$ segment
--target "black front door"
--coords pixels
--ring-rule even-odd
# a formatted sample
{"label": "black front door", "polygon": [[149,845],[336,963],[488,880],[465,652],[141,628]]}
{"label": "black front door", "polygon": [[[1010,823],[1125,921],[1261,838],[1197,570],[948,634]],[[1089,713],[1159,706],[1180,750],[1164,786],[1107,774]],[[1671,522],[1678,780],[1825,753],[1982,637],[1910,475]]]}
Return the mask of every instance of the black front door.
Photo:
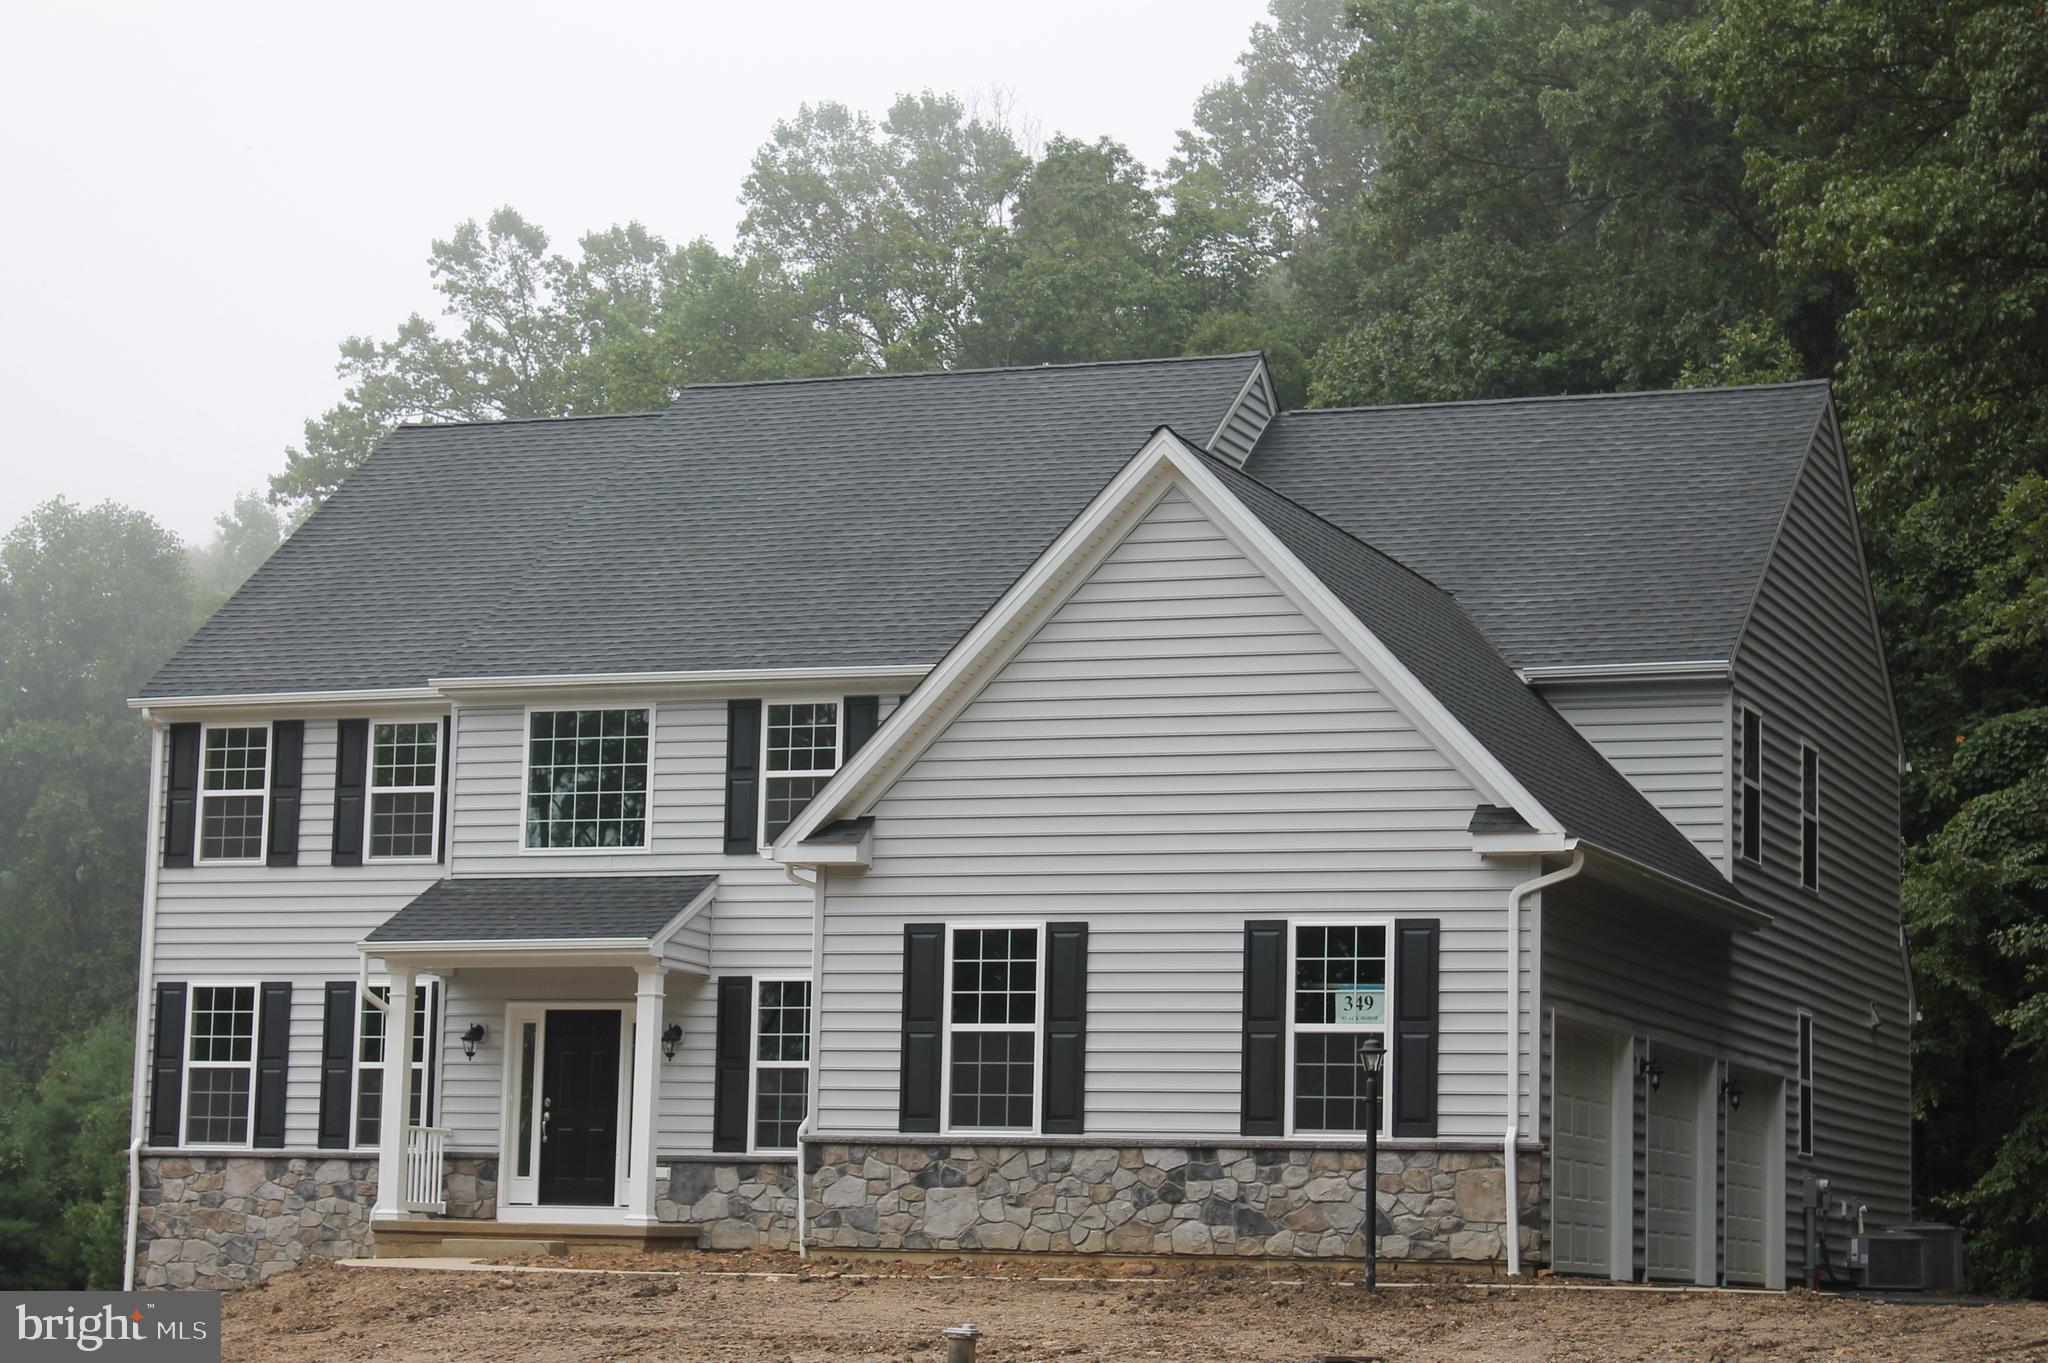
{"label": "black front door", "polygon": [[618,1116],[621,1015],[618,1010],[549,1010],[546,1015],[542,1101],[539,1201],[547,1205],[614,1206]]}

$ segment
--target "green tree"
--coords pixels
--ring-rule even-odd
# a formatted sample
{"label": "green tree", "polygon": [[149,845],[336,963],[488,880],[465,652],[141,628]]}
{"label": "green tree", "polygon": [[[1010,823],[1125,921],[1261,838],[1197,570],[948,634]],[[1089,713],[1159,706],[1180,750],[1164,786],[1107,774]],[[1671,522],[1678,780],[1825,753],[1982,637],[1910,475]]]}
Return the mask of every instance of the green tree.
{"label": "green tree", "polygon": [[85,510],[59,499],[39,507],[0,541],[0,1066],[31,1082],[61,1039],[131,1005],[139,916],[148,734],[124,702],[199,622],[185,553],[177,540],[145,515],[109,503]]}
{"label": "green tree", "polygon": [[195,585],[218,601],[233,593],[274,551],[289,529],[285,519],[261,492],[249,491],[237,495],[230,510],[215,517],[216,532],[212,540],[189,551]]}
{"label": "green tree", "polygon": [[122,1280],[126,1203],[126,1160],[133,1036],[132,1016],[117,1010],[58,1049],[31,1090],[0,1085],[0,1283],[11,1289],[117,1288]]}

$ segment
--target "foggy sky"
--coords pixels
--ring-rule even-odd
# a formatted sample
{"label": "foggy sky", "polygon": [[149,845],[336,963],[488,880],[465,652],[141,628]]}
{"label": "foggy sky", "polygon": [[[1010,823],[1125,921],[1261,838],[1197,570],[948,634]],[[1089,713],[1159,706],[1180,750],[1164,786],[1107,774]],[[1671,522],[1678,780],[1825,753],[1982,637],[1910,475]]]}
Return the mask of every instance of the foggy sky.
{"label": "foggy sky", "polygon": [[150,512],[186,539],[203,541],[236,492],[261,486],[308,418],[340,398],[335,345],[352,332],[386,337],[410,311],[439,312],[424,263],[430,240],[505,203],[518,208],[568,251],[582,232],[636,219],[672,242],[703,235],[730,246],[746,167],[774,121],[808,101],[836,100],[880,115],[897,92],[1005,93],[1041,135],[1116,136],[1156,171],[1203,85],[1229,74],[1264,1],[799,4],[383,2],[379,0],[129,4],[10,0],[0,11],[0,255],[0,534],[44,498],[116,499]]}

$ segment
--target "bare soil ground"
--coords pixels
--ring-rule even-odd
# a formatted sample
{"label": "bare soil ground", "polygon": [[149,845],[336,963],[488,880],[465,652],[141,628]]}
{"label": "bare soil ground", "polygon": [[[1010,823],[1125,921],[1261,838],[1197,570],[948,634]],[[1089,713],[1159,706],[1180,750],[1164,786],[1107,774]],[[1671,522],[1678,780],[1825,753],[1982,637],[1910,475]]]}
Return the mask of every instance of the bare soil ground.
{"label": "bare soil ground", "polygon": [[246,1363],[352,1359],[428,1363],[598,1363],[602,1360],[763,1360],[784,1363],[939,1363],[942,1327],[970,1320],[982,1327],[981,1363],[1186,1360],[1190,1363],[1300,1363],[1328,1357],[1387,1360],[1581,1360],[1604,1363],[1632,1360],[1970,1360],[1974,1363],[2048,1363],[2048,1303],[1934,1306],[1816,1296],[1594,1290],[1392,1278],[1369,1297],[1338,1269],[1292,1265],[1071,1263],[985,1259],[914,1262],[815,1259],[799,1269],[795,1256],[694,1254],[569,1260],[578,1267],[655,1264],[682,1274],[449,1272],[316,1265],[226,1297],[225,1359]]}

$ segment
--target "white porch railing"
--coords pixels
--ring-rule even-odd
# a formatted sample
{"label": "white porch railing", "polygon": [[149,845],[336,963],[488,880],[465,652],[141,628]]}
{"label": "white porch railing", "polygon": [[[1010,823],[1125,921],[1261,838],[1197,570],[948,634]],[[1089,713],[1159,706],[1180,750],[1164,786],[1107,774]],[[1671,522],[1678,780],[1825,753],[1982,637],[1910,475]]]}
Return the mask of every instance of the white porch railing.
{"label": "white porch railing", "polygon": [[405,1205],[408,1211],[442,1213],[446,1210],[444,1180],[444,1154],[449,1128],[412,1126],[407,1129],[406,1159],[404,1175]]}

